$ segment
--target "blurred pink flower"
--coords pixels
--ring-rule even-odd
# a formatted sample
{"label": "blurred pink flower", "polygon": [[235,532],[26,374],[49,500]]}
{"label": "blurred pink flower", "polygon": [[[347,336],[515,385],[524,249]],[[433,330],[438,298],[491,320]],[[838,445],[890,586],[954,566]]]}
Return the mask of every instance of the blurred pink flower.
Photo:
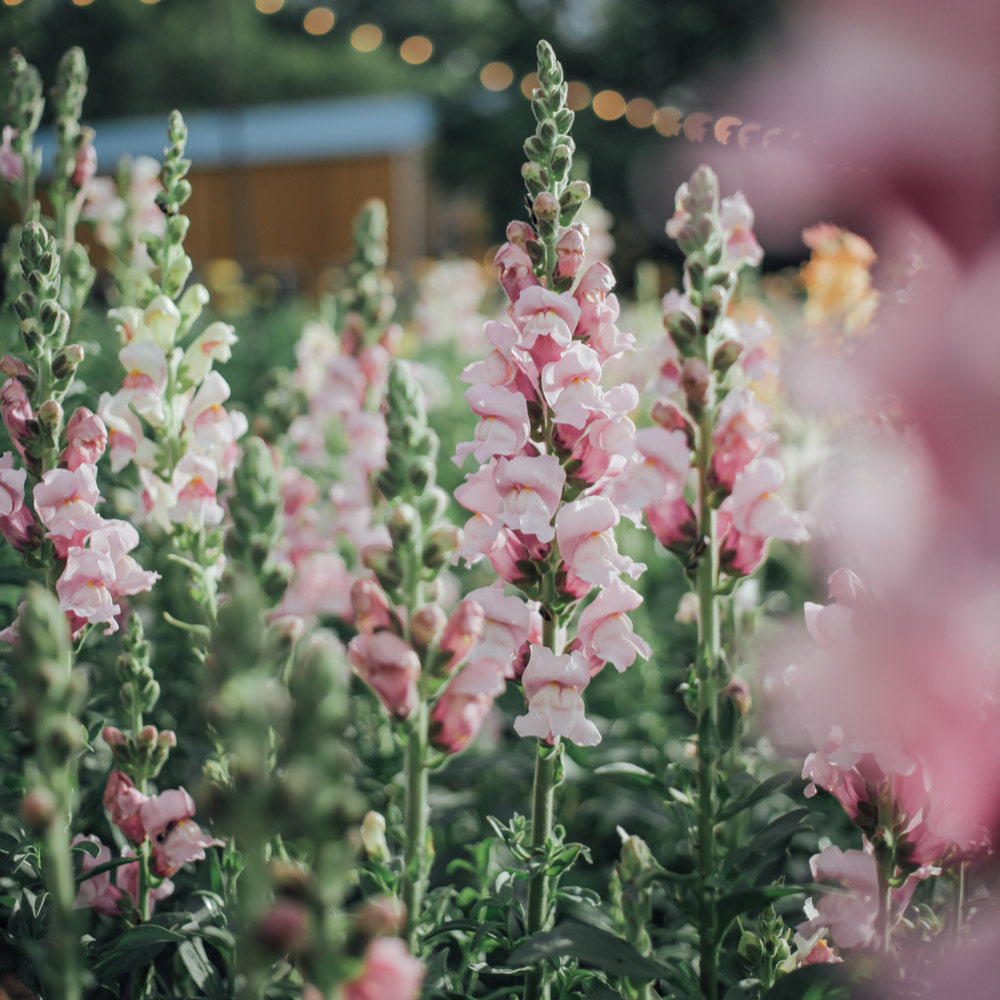
{"label": "blurred pink flower", "polygon": [[357,978],[346,983],[342,987],[344,1000],[415,1000],[419,993],[424,971],[419,961],[410,955],[403,940],[395,937],[378,937],[371,941],[366,951],[364,968]]}
{"label": "blurred pink flower", "polygon": [[353,638],[348,645],[348,661],[361,678],[372,687],[386,709],[398,718],[406,718],[416,706],[418,698],[417,685],[421,670],[419,657],[412,647],[401,637],[391,632],[383,631],[371,635],[361,634]]}

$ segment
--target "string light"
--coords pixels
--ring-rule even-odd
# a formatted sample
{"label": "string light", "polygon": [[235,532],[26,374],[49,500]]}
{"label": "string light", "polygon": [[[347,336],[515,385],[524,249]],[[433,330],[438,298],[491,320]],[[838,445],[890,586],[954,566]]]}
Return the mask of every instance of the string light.
{"label": "string light", "polygon": [[433,52],[433,44],[426,36],[414,35],[404,40],[400,46],[400,56],[407,63],[413,65],[420,65],[429,60]]}
{"label": "string light", "polygon": [[335,22],[335,14],[331,9],[324,7],[315,7],[306,14],[303,20],[303,26],[307,33],[316,36],[325,34],[332,30]]}
{"label": "string light", "polygon": [[351,44],[357,51],[365,53],[373,51],[383,42],[383,32],[379,27],[373,24],[363,24],[354,29],[350,37]]}
{"label": "string light", "polygon": [[513,81],[514,73],[510,66],[502,62],[491,62],[482,68],[480,75],[480,81],[485,88],[492,91],[501,91],[507,89]]}
{"label": "string light", "polygon": [[594,114],[603,120],[610,121],[618,119],[625,114],[626,102],[621,94],[613,90],[603,90],[594,95],[592,106]]}

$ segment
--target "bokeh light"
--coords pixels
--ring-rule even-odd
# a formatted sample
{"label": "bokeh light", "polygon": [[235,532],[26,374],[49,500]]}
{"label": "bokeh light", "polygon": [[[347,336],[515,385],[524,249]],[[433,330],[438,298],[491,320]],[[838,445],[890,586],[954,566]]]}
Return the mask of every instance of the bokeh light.
{"label": "bokeh light", "polygon": [[277,12],[284,6],[285,0],[255,0],[256,9],[263,14],[272,14]]}
{"label": "bokeh light", "polygon": [[622,95],[615,90],[602,90],[595,95],[592,103],[594,114],[601,119],[610,121],[618,119],[625,113],[626,103]]}
{"label": "bokeh light", "polygon": [[673,137],[679,135],[681,128],[681,121],[683,117],[683,111],[673,106],[665,106],[658,109],[655,114],[654,125],[657,132],[666,137]]}
{"label": "bokeh light", "polygon": [[303,26],[307,33],[318,36],[328,33],[333,28],[335,21],[335,14],[331,9],[324,7],[317,7],[310,10],[303,19]]}
{"label": "bokeh light", "polygon": [[353,30],[350,40],[353,47],[360,52],[372,52],[383,42],[383,32],[379,27],[373,24],[361,24]]}
{"label": "bokeh light", "polygon": [[94,0],[72,0],[74,5],[82,7],[90,5]]}
{"label": "bokeh light", "polygon": [[22,0],[3,0],[4,5],[9,6],[16,6],[22,2]]}
{"label": "bokeh light", "polygon": [[160,2],[160,0],[141,0],[144,4],[151,5],[155,4]]}
{"label": "bokeh light", "polygon": [[646,98],[634,98],[627,103],[625,110],[626,120],[636,128],[646,128],[653,125],[657,109],[653,102]]}
{"label": "bokeh light", "polygon": [[573,81],[568,83],[567,88],[567,106],[574,111],[579,111],[584,109],[589,106],[591,99],[591,90],[587,85],[579,81]]}
{"label": "bokeh light", "polygon": [[528,74],[521,80],[520,87],[522,93],[526,98],[531,99],[534,90],[538,88],[540,83],[537,73],[533,72]]}
{"label": "bokeh light", "polygon": [[404,40],[400,46],[400,56],[406,62],[412,65],[419,65],[429,60],[433,52],[433,44],[427,37],[420,35],[414,35]]}
{"label": "bokeh light", "polygon": [[480,73],[480,80],[483,86],[492,91],[501,91],[509,87],[513,81],[514,77],[513,71],[509,65],[503,62],[491,62],[484,66]]}

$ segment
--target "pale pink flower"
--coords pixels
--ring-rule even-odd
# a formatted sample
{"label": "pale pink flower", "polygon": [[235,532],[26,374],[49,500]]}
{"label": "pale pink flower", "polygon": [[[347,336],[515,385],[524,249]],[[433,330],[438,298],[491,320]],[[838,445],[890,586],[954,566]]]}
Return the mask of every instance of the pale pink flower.
{"label": "pale pink flower", "polygon": [[556,535],[551,521],[559,506],[565,481],[565,473],[558,459],[550,455],[527,456],[521,454],[511,459],[499,458],[494,473],[494,481],[500,501],[498,520],[508,528],[535,536],[541,542],[549,542]]}
{"label": "pale pink flower", "polygon": [[247,428],[246,418],[240,413],[227,411],[223,405],[231,394],[231,389],[222,375],[211,370],[201,383],[186,409],[184,417],[184,428],[190,433],[193,444],[201,451],[221,458]]}
{"label": "pale pink flower", "polygon": [[[615,284],[615,278],[609,266],[602,262],[595,262],[588,267],[581,276],[572,294],[580,309],[579,318],[572,328],[577,336],[589,338],[606,322],[608,297]],[[617,318],[617,305],[615,305],[611,323]]]}
{"label": "pale pink flower", "polygon": [[636,579],[646,567],[619,553],[613,531],[621,517],[611,501],[603,496],[588,496],[580,498],[562,506],[556,515],[555,530],[561,556],[569,569],[582,580],[606,587],[622,572]]}
{"label": "pale pink flower", "polygon": [[613,483],[609,492],[615,503],[622,507],[646,508],[681,498],[691,469],[692,453],[686,434],[679,430],[669,431],[659,425],[636,430],[634,437],[635,456]]}
{"label": "pale pink flower", "polygon": [[238,340],[231,325],[217,321],[208,325],[186,349],[181,363],[182,371],[192,384],[197,384],[204,380],[215,362],[225,362],[231,359],[232,347]]}
{"label": "pale pink flower", "polygon": [[748,266],[755,267],[760,264],[763,257],[763,251],[752,231],[754,222],[754,213],[741,191],[720,200],[719,219],[725,243],[725,260],[732,266]]}
{"label": "pale pink flower", "polygon": [[161,425],[165,418],[163,394],[167,386],[168,368],[166,356],[162,348],[151,340],[134,339],[119,351],[119,359],[126,371],[118,396],[141,416],[155,426]]}
{"label": "pale pink flower", "polygon": [[446,672],[451,672],[469,653],[482,635],[485,620],[482,607],[473,600],[468,597],[459,603],[448,618],[438,643],[439,651],[450,654],[450,659],[442,669]]}
{"label": "pale pink flower", "polygon": [[493,263],[499,270],[499,280],[511,303],[515,303],[526,288],[539,285],[530,257],[522,246],[512,243],[505,243],[496,254]]}
{"label": "pale pink flower", "polygon": [[104,452],[108,441],[108,431],[102,419],[85,407],[78,407],[68,421],[66,429],[67,441],[67,448],[62,457],[62,461],[66,468],[73,470],[84,464],[95,465]]}
{"label": "pale pink flower", "polygon": [[372,635],[377,631],[392,628],[395,623],[386,594],[375,580],[365,577],[353,581],[350,590],[350,595],[354,624],[363,633]]}
{"label": "pale pink flower", "polygon": [[141,806],[148,800],[147,796],[137,790],[132,781],[122,771],[116,770],[110,773],[103,797],[103,805],[108,811],[112,822],[134,843],[141,843],[145,838],[146,832],[139,815]]}
{"label": "pale pink flower", "polygon": [[453,460],[460,468],[470,452],[481,465],[494,456],[509,456],[519,453],[526,445],[530,428],[525,397],[504,387],[480,384],[471,386],[464,394],[471,410],[480,417],[473,442],[461,443],[457,446]]}
{"label": "pale pink flower", "polygon": [[116,472],[121,470],[140,453],[143,445],[150,445],[145,439],[139,418],[131,408],[126,394],[112,396],[106,392],[101,395],[98,406],[98,414],[107,428],[107,448],[110,453],[112,471]]}
{"label": "pale pink flower", "polygon": [[139,535],[135,528],[128,522],[116,518],[105,522],[88,534],[87,545],[92,550],[106,554],[111,559],[114,569],[114,577],[109,583],[109,587],[116,598],[120,596],[132,595],[150,590],[160,576],[157,572],[145,571],[129,554],[139,543]]}
{"label": "pale pink flower", "polygon": [[30,530],[35,521],[30,509],[24,503],[24,494],[26,475],[26,470],[14,468],[12,452],[5,452],[0,459],[0,532],[6,540],[16,548],[21,549],[25,548],[31,537]]}
{"label": "pale pink flower", "polygon": [[[777,374],[779,367],[763,345],[772,338],[773,330],[765,319],[759,318],[752,323],[743,322],[731,325],[735,340],[742,348],[738,360],[747,377],[753,380],[761,380],[768,376]],[[727,325],[732,321],[726,320]]]}
{"label": "pale pink flower", "polygon": [[737,390],[729,393],[720,405],[717,419],[712,434],[713,452],[711,462],[711,472],[715,483],[731,491],[736,478],[752,460],[777,441],[777,434],[769,430],[770,408],[760,402],[747,390]]}
{"label": "pale pink flower", "polygon": [[77,151],[74,161],[74,168],[70,180],[72,186],[85,197],[86,191],[97,170],[97,155],[93,143],[94,133],[92,129],[84,129],[83,142]]}
{"label": "pale pink flower", "polygon": [[18,130],[6,124],[2,131],[2,144],[0,144],[0,177],[11,183],[17,182],[23,175],[23,164],[21,155],[13,150],[13,141],[17,136]]}
{"label": "pale pink flower", "polygon": [[366,476],[385,467],[388,439],[385,418],[382,413],[356,410],[346,414],[344,418],[344,427],[349,443],[350,449],[343,462]]}
{"label": "pale pink flower", "polygon": [[[125,864],[115,869],[117,883],[120,890],[132,900],[133,905],[138,905],[138,898],[139,864],[137,858],[135,863]],[[162,878],[158,885],[150,887],[148,895],[149,907],[151,912],[156,901],[166,898],[172,894],[175,887],[173,882],[168,878]],[[135,851],[128,845],[124,845],[121,851],[121,857],[135,857]]]}
{"label": "pale pink flower", "polygon": [[56,590],[61,610],[91,624],[106,624],[105,634],[111,634],[119,629],[116,618],[121,612],[121,607],[116,603],[113,588],[115,580],[115,565],[108,554],[74,545],[67,549],[65,567],[56,583]]}
{"label": "pale pink flower", "polygon": [[557,264],[556,271],[556,277],[574,277],[582,266],[586,247],[586,228],[583,224],[579,223],[565,230],[561,233],[556,245]]}
{"label": "pale pink flower", "polygon": [[541,371],[541,388],[552,411],[555,422],[583,428],[591,416],[603,410],[603,393],[600,386],[601,364],[597,354],[593,349],[580,342],[573,342],[564,349],[559,359],[544,366]]}
{"label": "pale pink flower", "polygon": [[731,498],[727,498],[720,507],[717,516],[717,539],[720,555],[720,567],[731,575],[748,575],[762,564],[766,554],[768,539],[740,531],[735,527],[732,512]]}
{"label": "pale pink flower", "polygon": [[450,685],[435,704],[431,716],[430,737],[433,744],[448,753],[459,753],[475,738],[494,703],[494,697],[486,694],[468,694]]}
{"label": "pale pink flower", "polygon": [[406,718],[417,705],[418,698],[417,685],[420,675],[420,660],[413,648],[401,637],[391,632],[383,631],[370,635],[362,634],[354,637],[348,645],[348,661],[360,677],[372,687],[386,709],[398,718]]}
{"label": "pale pink flower", "polygon": [[564,737],[581,746],[593,746],[600,742],[600,734],[592,722],[586,719],[581,693],[590,681],[590,671],[585,659],[576,652],[557,655],[546,647],[532,644],[527,666],[521,678],[528,701],[528,714],[517,717],[514,722],[515,731],[522,737],[534,736],[552,745],[558,737]]}
{"label": "pale pink flower", "polygon": [[[814,881],[834,881],[849,891],[845,893],[826,893],[815,906],[807,899],[806,912],[809,920],[796,928],[804,938],[827,931],[839,947],[850,950],[865,947],[873,941],[878,910],[878,881],[876,861],[869,851],[853,850],[844,851],[832,845],[810,859],[810,867]],[[923,867],[909,875],[902,886],[891,890],[892,911],[889,916],[891,926],[900,919],[919,881],[938,873],[937,869]]]}
{"label": "pale pink flower", "polygon": [[24,386],[18,378],[12,377],[6,380],[0,390],[0,414],[14,445],[22,456],[24,455],[24,445],[29,437],[27,423],[35,417]]}
{"label": "pale pink flower", "polygon": [[[675,499],[663,501],[645,508],[643,512],[647,524],[661,545],[669,550],[690,549],[694,544],[697,531],[697,521],[693,508],[682,495]],[[719,535],[721,541],[722,535],[721,529]]]}
{"label": "pale pink flower", "polygon": [[598,670],[608,661],[620,672],[630,667],[638,655],[647,659],[651,654],[651,648],[645,640],[635,634],[627,613],[639,607],[643,601],[640,594],[617,578],[600,590],[595,598],[581,613],[577,633],[581,652]]}
{"label": "pale pink flower", "polygon": [[287,588],[279,608],[279,613],[309,620],[318,615],[330,615],[345,620],[350,620],[351,614],[350,594],[353,577],[338,552],[320,550],[308,554],[297,563],[295,575],[291,586]]}
{"label": "pale pink flower", "polygon": [[758,538],[773,538],[794,542],[808,541],[809,533],[801,516],[793,512],[775,493],[785,479],[784,469],[777,460],[769,458],[756,458],[736,477],[730,497],[724,503],[731,501],[732,523],[738,532]]}
{"label": "pale pink flower", "polygon": [[195,526],[203,524],[207,527],[213,527],[221,523],[225,512],[217,500],[219,472],[214,461],[189,450],[176,465],[170,485],[176,499],[169,512],[170,521],[177,523],[184,523]]}
{"label": "pale pink flower", "polygon": [[592,484],[617,476],[625,469],[634,450],[635,427],[629,415],[638,405],[638,392],[632,384],[625,383],[612,387],[603,396],[603,412],[593,415],[581,432],[566,423],[557,428],[560,443],[571,451],[572,458],[581,464],[574,477]]}
{"label": "pale pink flower", "polygon": [[416,1000],[419,993],[424,971],[419,961],[409,954],[404,942],[396,937],[377,937],[369,943],[365,956],[364,968],[357,978],[346,983],[342,987],[344,1000]]}
{"label": "pale pink flower", "polygon": [[195,809],[194,801],[184,788],[168,790],[147,799],[139,808],[139,817],[145,833],[153,844],[153,871],[160,877],[172,876],[184,863],[205,859],[205,849],[213,846],[224,847],[225,841],[206,835],[193,820]]}
{"label": "pale pink flower", "polygon": [[33,502],[39,518],[49,531],[50,536],[68,543],[81,540],[88,532],[102,525],[103,520],[94,508],[101,499],[93,466],[81,465],[75,469],[53,469],[43,474],[42,481],[35,486],[33,493]]}
{"label": "pale pink flower", "polygon": [[[81,881],[73,905],[73,909],[91,908],[100,913],[115,916],[120,913],[119,903],[122,893],[120,889],[111,883],[111,871],[109,870]],[[82,860],[81,870],[83,874],[112,860],[110,849],[102,843],[98,837],[92,835],[86,836],[77,834],[71,842],[71,848],[85,842],[97,845],[99,849],[95,858],[87,852],[78,852]]]}
{"label": "pale pink flower", "polygon": [[513,661],[529,638],[532,626],[532,611],[521,598],[504,595],[502,584],[498,583],[474,590],[467,595],[467,599],[475,601],[482,610],[484,616],[482,632],[470,660],[491,659],[497,666],[502,677],[514,677]]}
{"label": "pale pink flower", "polygon": [[561,347],[567,346],[570,342],[580,316],[580,306],[570,293],[560,294],[538,286],[532,286],[524,290],[513,307],[512,317],[520,333],[518,346],[530,350],[535,347],[538,337],[546,337]]}

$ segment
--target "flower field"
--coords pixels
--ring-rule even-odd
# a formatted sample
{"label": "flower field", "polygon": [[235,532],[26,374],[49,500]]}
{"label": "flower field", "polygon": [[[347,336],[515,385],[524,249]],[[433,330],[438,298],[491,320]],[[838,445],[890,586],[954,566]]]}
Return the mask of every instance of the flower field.
{"label": "flower field", "polygon": [[[387,263],[391,217],[380,200],[357,206],[352,255],[335,288],[314,303],[259,304],[235,317],[202,285],[185,248],[190,163],[183,114],[165,117],[163,161],[126,160],[115,177],[98,176],[93,131],[81,124],[89,74],[82,51],[68,50],[51,82],[12,53],[0,157],[0,189],[16,211],[3,251],[0,388],[0,997],[410,1000],[438,998],[782,1000],[996,995],[994,844],[1000,827],[1000,707],[996,515],[1000,360],[992,325],[1000,263],[995,238],[962,253],[905,213],[882,247],[822,216],[802,232],[802,264],[767,270],[758,208],[704,164],[693,169],[661,223],[676,249],[677,274],[657,265],[633,283],[614,273],[598,200],[581,166],[561,63],[541,41],[520,170],[526,195],[486,263],[448,258],[401,275]],[[34,139],[47,101],[58,141],[54,162],[43,164]]]}

